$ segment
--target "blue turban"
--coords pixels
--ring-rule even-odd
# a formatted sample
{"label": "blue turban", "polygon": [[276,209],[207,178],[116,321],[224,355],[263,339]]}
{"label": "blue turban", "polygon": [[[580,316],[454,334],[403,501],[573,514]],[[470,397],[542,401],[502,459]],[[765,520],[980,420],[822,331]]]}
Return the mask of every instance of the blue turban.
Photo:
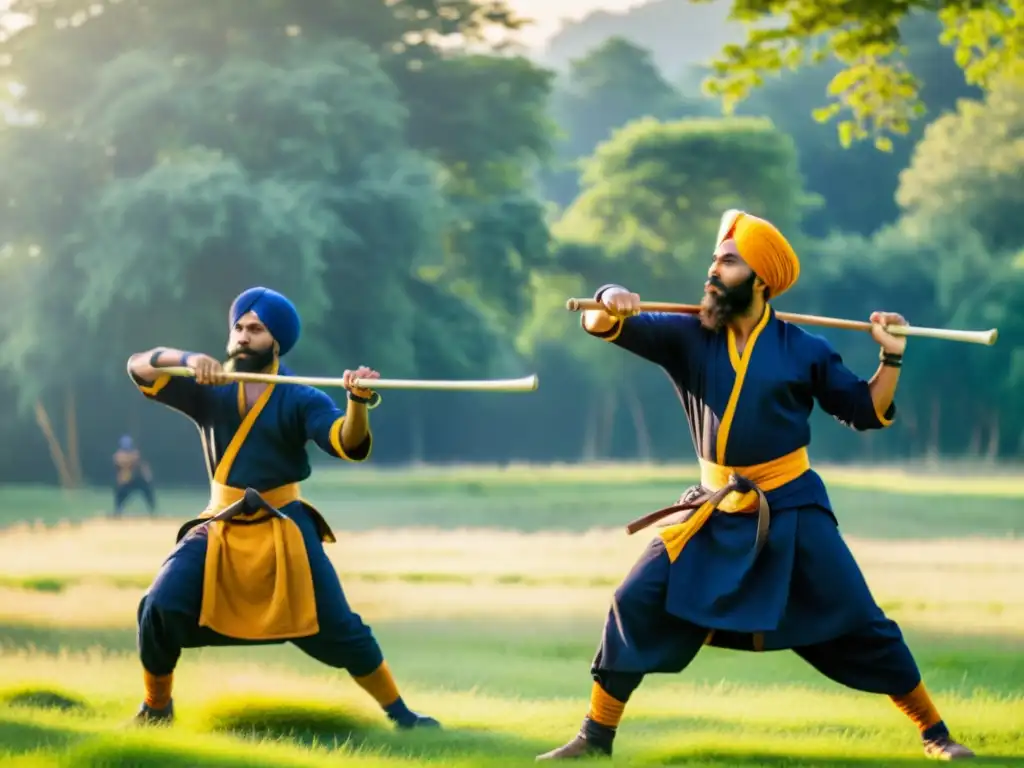
{"label": "blue turban", "polygon": [[262,287],[254,287],[243,292],[232,303],[229,314],[229,323],[231,327],[244,315],[250,311],[255,313],[279,345],[279,355],[283,356],[292,349],[299,337],[301,329],[301,323],[297,310],[290,300],[274,290]]}

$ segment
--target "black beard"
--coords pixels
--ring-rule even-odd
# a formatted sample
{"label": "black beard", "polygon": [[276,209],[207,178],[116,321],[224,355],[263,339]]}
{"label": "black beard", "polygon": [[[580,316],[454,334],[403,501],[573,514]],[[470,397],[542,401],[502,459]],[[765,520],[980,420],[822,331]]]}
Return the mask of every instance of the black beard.
{"label": "black beard", "polygon": [[702,325],[707,329],[717,333],[727,326],[732,320],[743,315],[749,311],[753,303],[755,275],[751,274],[747,280],[740,284],[730,288],[725,286],[717,277],[710,277],[707,283],[718,289],[719,293],[706,293],[702,299],[699,317]]}
{"label": "black beard", "polygon": [[247,372],[254,373],[263,371],[273,363],[274,355],[273,348],[260,352],[251,351],[245,348],[241,348],[234,351],[229,357],[229,361],[234,371],[239,372]]}

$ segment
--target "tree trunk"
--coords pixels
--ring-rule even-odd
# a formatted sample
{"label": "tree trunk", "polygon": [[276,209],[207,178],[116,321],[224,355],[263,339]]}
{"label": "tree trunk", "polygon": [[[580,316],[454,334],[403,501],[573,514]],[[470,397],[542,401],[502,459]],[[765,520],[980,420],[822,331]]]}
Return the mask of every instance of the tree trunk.
{"label": "tree trunk", "polygon": [[418,408],[412,407],[409,417],[410,459],[412,464],[422,464],[424,459],[425,451],[425,442],[422,413]]}
{"label": "tree trunk", "polygon": [[68,469],[75,487],[82,486],[83,476],[80,459],[75,391],[73,387],[69,385],[66,391],[66,405],[65,409],[66,425],[66,435],[68,459]]}
{"label": "tree trunk", "polygon": [[917,455],[917,451],[920,450],[919,443],[921,439],[917,409],[908,403],[902,412],[902,427],[908,437],[907,441],[909,452],[913,455]]}
{"label": "tree trunk", "polygon": [[986,450],[986,458],[989,463],[995,464],[999,457],[999,453],[1001,438],[1001,430],[1000,415],[998,409],[991,409],[988,414],[989,428],[988,442]]}
{"label": "tree trunk", "polygon": [[634,388],[629,388],[626,393],[626,402],[631,414],[634,427],[638,457],[645,462],[649,462],[653,455],[650,434],[647,427],[642,403]]}
{"label": "tree trunk", "polygon": [[931,408],[930,431],[926,453],[928,458],[933,461],[937,461],[941,452],[941,440],[940,436],[941,416],[941,397],[937,394],[933,394],[931,400]]}
{"label": "tree trunk", "polygon": [[58,474],[62,488],[68,489],[73,487],[74,481],[68,466],[62,449],[53,429],[47,412],[41,401],[37,400],[35,406],[35,413],[37,422],[47,441],[51,456]]}
{"label": "tree trunk", "polygon": [[973,419],[971,427],[967,453],[969,458],[975,458],[981,456],[981,450],[984,424],[983,423],[984,413],[980,413],[977,418]]}
{"label": "tree trunk", "polygon": [[592,462],[596,460],[597,452],[599,417],[600,410],[599,401],[599,395],[591,395],[586,412],[583,434],[583,441],[581,451],[581,458],[583,462]]}
{"label": "tree trunk", "polygon": [[614,434],[614,422],[617,409],[617,398],[615,389],[609,389],[604,392],[602,397],[600,427],[597,443],[597,452],[598,458],[609,458]]}

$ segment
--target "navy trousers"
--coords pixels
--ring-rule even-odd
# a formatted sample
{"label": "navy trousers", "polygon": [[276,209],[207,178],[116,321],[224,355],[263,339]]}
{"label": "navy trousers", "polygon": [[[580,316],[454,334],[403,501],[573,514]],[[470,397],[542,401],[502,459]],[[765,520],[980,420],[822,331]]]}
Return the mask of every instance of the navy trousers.
{"label": "navy trousers", "polygon": [[[591,668],[592,676],[613,697],[625,702],[647,673],[679,673],[688,666],[709,638],[709,628],[701,627],[670,614],[665,607],[671,564],[663,544],[656,538],[617,589],[605,623],[601,642]],[[864,692],[901,696],[910,693],[921,681],[920,672],[897,624],[879,612],[878,616],[853,630],[828,640],[807,645],[795,645],[791,649],[825,676],[847,687]],[[753,635],[715,632],[713,644],[738,650],[756,650]]]}
{"label": "navy trousers", "polygon": [[383,661],[382,651],[370,628],[349,605],[337,574],[324,549],[313,520],[299,502],[285,508],[286,513],[300,526],[311,567],[320,630],[316,635],[291,640],[251,641],[227,637],[198,624],[202,597],[207,540],[205,525],[193,531],[181,540],[164,563],[138,608],[138,648],[143,668],[155,675],[166,675],[174,670],[184,648],[280,644],[290,641],[307,654],[329,666],[346,670],[356,677],[365,676],[374,671]]}
{"label": "navy trousers", "polygon": [[155,513],[156,504],[152,484],[141,477],[136,477],[126,483],[115,485],[114,492],[114,517],[120,517],[124,506],[133,493],[138,492],[142,494],[151,515]]}

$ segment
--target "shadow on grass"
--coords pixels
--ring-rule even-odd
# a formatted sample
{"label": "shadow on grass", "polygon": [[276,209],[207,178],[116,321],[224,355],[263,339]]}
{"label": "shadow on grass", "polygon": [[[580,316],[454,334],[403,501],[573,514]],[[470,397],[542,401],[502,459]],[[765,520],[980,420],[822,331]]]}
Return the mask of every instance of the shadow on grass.
{"label": "shadow on grass", "polygon": [[187,744],[155,743],[150,739],[140,737],[130,738],[117,735],[97,737],[84,742],[69,753],[62,764],[76,768],[121,768],[128,766],[135,768],[194,768],[199,765],[208,768],[275,768],[279,766],[311,765],[311,761],[288,760],[276,755],[263,756],[252,750],[230,750],[218,746],[204,747]]}
{"label": "shadow on grass", "polygon": [[228,703],[214,703],[207,708],[203,720],[208,730],[250,739],[278,741],[282,740],[295,741],[308,747],[321,746],[336,748],[348,744],[355,746],[362,744],[375,733],[383,734],[382,726],[359,713],[354,713],[339,707],[275,701],[249,701],[232,701]]}
{"label": "shadow on grass", "polygon": [[395,731],[386,723],[340,708],[297,703],[273,704],[249,700],[209,706],[203,721],[207,734],[190,733],[174,728],[130,729],[90,737],[61,756],[65,764],[81,768],[112,768],[129,765],[139,768],[191,768],[198,765],[208,768],[268,768],[272,766],[314,766],[329,764],[349,764],[362,757],[377,765],[373,758],[383,758],[389,765],[506,766],[533,764],[534,756],[549,747],[505,733],[481,730],[453,730]]}
{"label": "shadow on grass", "polygon": [[0,703],[13,707],[50,710],[54,709],[64,711],[83,711],[88,708],[85,702],[72,694],[46,687],[30,686],[25,685],[0,692]]}
{"label": "shadow on grass", "polygon": [[33,722],[7,715],[0,711],[0,752],[5,752],[11,755],[25,754],[42,749],[63,749],[82,738],[82,732],[76,729]]}
{"label": "shadow on grass", "polygon": [[383,749],[408,756],[436,757],[439,752],[453,756],[480,754],[531,756],[547,748],[545,743],[483,728],[464,727],[456,729],[448,727],[399,731],[381,717],[372,717],[333,705],[273,700],[257,701],[247,700],[210,705],[204,718],[208,730],[253,740],[292,741],[309,748],[322,747],[337,749],[342,747],[373,752]]}

